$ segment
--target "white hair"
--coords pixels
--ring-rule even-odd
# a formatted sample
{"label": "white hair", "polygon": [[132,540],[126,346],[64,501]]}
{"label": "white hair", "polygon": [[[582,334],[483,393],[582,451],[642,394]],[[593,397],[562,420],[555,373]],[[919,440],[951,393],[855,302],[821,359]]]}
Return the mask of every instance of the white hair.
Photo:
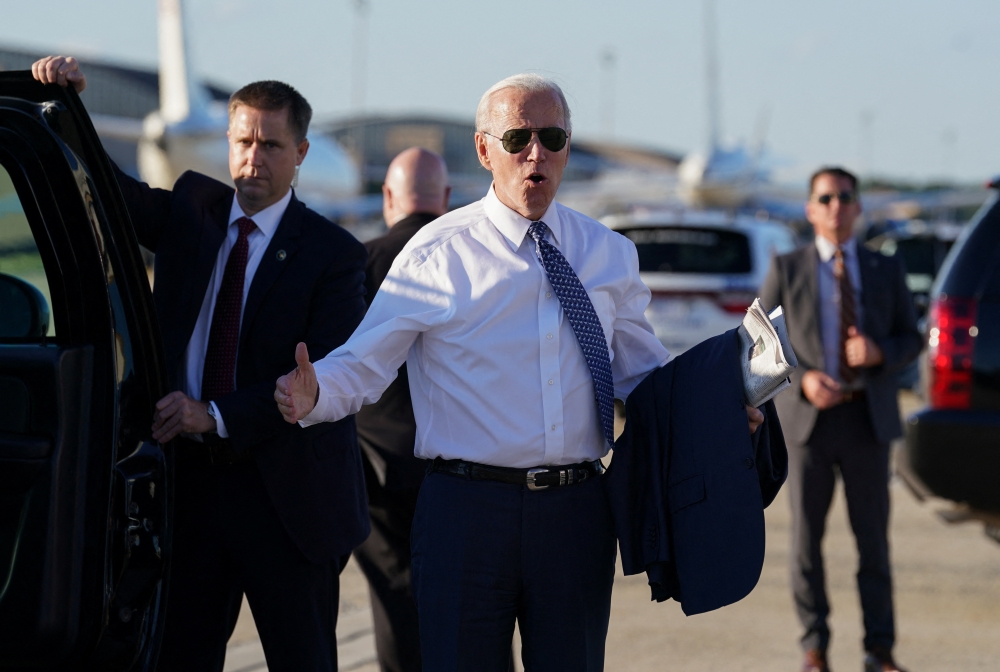
{"label": "white hair", "polygon": [[497,92],[507,89],[514,89],[522,93],[550,92],[556,95],[559,101],[563,114],[566,133],[571,132],[571,117],[570,110],[565,97],[560,87],[553,81],[540,75],[532,73],[521,73],[506,78],[496,83],[485,92],[481,98],[477,108],[475,124],[477,133],[483,131],[487,128],[491,115],[490,98]]}

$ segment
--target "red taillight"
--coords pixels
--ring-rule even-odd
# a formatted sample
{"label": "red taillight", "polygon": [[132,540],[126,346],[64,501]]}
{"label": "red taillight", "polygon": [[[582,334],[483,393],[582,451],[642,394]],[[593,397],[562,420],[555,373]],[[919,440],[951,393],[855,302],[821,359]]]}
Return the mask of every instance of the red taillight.
{"label": "red taillight", "polygon": [[728,313],[736,313],[740,314],[745,313],[752,304],[756,297],[756,293],[738,292],[723,292],[718,295],[716,300],[719,306]]}
{"label": "red taillight", "polygon": [[942,296],[931,304],[928,336],[929,384],[929,400],[932,408],[947,409],[969,408],[971,404],[973,354],[976,333],[976,301],[970,298],[950,297]]}

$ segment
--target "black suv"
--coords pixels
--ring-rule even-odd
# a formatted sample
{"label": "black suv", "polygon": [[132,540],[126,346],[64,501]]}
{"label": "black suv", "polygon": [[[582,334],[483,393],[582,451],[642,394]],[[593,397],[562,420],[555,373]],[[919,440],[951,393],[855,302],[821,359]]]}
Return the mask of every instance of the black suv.
{"label": "black suv", "polygon": [[38,84],[27,72],[0,72],[0,669],[93,670],[147,670],[155,661],[169,553],[170,463],[161,447],[150,440],[153,404],[166,393],[165,370],[148,280],[134,233],[109,162],[81,102],[72,90]]}
{"label": "black suv", "polygon": [[901,256],[906,272],[906,284],[912,295],[918,319],[924,319],[929,303],[929,293],[935,278],[947,255],[962,229],[960,225],[949,222],[926,223],[918,220],[914,220],[884,232],[868,240],[866,244],[869,248],[886,256]]}
{"label": "black suv", "polygon": [[[910,470],[935,494],[986,512],[1000,513],[1000,195],[995,190],[952,247],[931,290],[927,326],[928,348],[923,371],[928,407],[909,418],[905,432]],[[1000,191],[999,178],[989,186]]]}

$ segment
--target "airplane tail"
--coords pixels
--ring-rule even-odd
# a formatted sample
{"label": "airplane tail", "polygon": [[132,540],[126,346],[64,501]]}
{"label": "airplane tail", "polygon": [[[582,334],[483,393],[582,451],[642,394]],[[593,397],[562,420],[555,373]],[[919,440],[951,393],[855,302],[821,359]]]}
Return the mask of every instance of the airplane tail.
{"label": "airplane tail", "polygon": [[[137,165],[141,178],[151,186],[169,189],[185,170],[193,170],[229,184],[232,180],[228,160],[228,114],[225,105],[215,105],[202,81],[194,75],[186,37],[183,0],[158,0],[160,108],[146,116],[142,123],[142,133],[137,145]],[[309,197],[311,205],[317,206],[326,201],[333,202],[357,194],[361,184],[359,172],[343,149],[333,141],[318,134],[311,141],[308,161],[299,180],[299,194]]]}
{"label": "airplane tail", "polygon": [[180,123],[190,119],[208,116],[209,97],[203,86],[193,75],[185,37],[183,0],[158,0],[159,62],[160,110],[162,121],[168,125]]}

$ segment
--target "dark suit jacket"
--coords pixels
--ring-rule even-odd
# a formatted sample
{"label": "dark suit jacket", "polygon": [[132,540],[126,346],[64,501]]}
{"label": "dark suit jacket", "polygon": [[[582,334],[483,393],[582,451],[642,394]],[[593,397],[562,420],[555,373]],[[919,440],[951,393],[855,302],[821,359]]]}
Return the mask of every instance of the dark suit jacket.
{"label": "dark suit jacket", "polygon": [[[884,363],[876,367],[862,369],[868,408],[875,435],[880,442],[887,443],[901,435],[897,397],[896,373],[916,357],[922,346],[922,337],[917,329],[915,314],[902,265],[898,259],[870,251],[859,243],[857,248],[861,280],[862,321],[860,331],[874,340],[883,351]],[[761,290],[761,303],[767,310],[782,304],[789,337],[799,365],[791,377],[792,386],[777,396],[775,401],[787,439],[800,446],[808,442],[818,411],[804,396],[801,389],[802,376],[810,369],[824,370],[818,282],[819,255],[813,243],[774,259]]]}
{"label": "dark suit jacket", "polygon": [[[273,503],[295,545],[314,563],[344,555],[366,538],[370,530],[362,467],[353,417],[305,428],[284,422],[273,399],[275,380],[295,368],[294,351],[299,340],[306,343],[313,362],[346,341],[365,313],[363,279],[366,254],[363,246],[349,234],[305,206],[293,196],[255,273],[245,301],[237,358],[235,391],[216,400],[235,451],[252,451]],[[184,353],[192,333],[225,235],[235,189],[192,171],[181,176],[171,191],[151,188],[118,171],[117,175],[139,242],[155,253],[154,299],[171,383],[178,390],[184,363]]]}
{"label": "dark suit jacket", "polygon": [[627,398],[625,430],[616,442],[610,467],[603,479],[618,536],[624,573],[628,575],[646,571],[656,601],[672,598],[681,603],[684,613],[690,615],[716,609],[744,598],[758,582],[763,563],[765,543],[763,509],[773,501],[787,474],[787,452],[773,403],[764,404],[765,423],[751,436],[748,431],[739,354],[739,340],[735,329],[706,340],[647,376]]}
{"label": "dark suit jacket", "polygon": [[[375,404],[363,406],[356,416],[358,433],[365,456],[372,465],[380,483],[387,488],[393,490],[418,487],[422,481],[427,461],[414,457],[416,424],[413,414],[406,364],[400,367],[398,376],[390,385]],[[369,256],[365,282],[366,302],[370,305],[395,259],[409,240],[426,224],[436,219],[437,215],[426,213],[415,213],[399,221],[384,235],[365,243]]]}

